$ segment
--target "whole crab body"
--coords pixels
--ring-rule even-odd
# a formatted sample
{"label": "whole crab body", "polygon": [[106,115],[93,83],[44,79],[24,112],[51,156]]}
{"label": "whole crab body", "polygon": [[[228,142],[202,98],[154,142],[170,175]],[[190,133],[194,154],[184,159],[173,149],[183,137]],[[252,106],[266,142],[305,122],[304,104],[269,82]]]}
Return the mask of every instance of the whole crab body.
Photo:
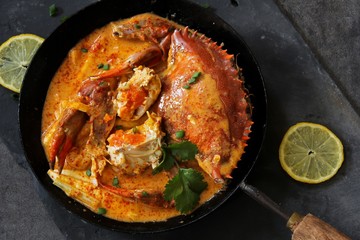
{"label": "whole crab body", "polygon": [[[128,188],[109,184],[105,176],[122,176],[126,179],[137,179],[159,165],[162,157],[161,147],[167,135],[167,142],[179,142],[177,132],[181,130],[185,133],[181,140],[189,141],[198,147],[196,158],[198,165],[194,167],[207,173],[206,180],[213,179],[215,188],[219,189],[226,178],[231,178],[231,174],[244,151],[251,125],[248,102],[238,67],[234,63],[233,55],[230,55],[212,40],[194,31],[152,14],[142,14],[129,19],[110,24],[112,42],[141,45],[141,51],[129,51],[122,56],[117,58],[111,54],[107,61],[112,67],[108,70],[89,71],[91,58],[83,61],[77,75],[79,85],[69,96],[68,100],[58,103],[58,115],[52,123],[43,123],[43,145],[50,164],[49,175],[57,186],[63,189],[66,193],[94,211],[102,204],[105,195],[117,195],[130,201],[163,208],[172,208],[174,204],[164,200],[161,188],[149,188],[146,184],[141,187],[129,184]],[[104,35],[100,33],[86,50],[96,55],[97,51],[106,51]],[[210,198],[216,190],[204,195],[202,202]],[[163,179],[158,182],[171,177],[172,172],[163,173]],[[84,170],[88,172],[89,180],[84,181]],[[90,77],[87,72],[93,73]]]}
{"label": "whole crab body", "polygon": [[[163,92],[160,98],[159,111],[164,120],[167,132],[172,135],[179,129],[183,129],[187,134],[187,139],[196,144],[200,150],[197,159],[200,166],[215,180],[220,181],[224,178],[230,177],[231,172],[241,158],[252,122],[249,119],[246,97],[237,69],[233,67],[232,57],[209,39],[204,36],[200,36],[195,32],[190,35],[187,28],[181,31],[175,31],[172,37],[172,41],[166,73],[163,79]],[[187,85],[193,74],[197,72],[201,73],[200,79],[197,79],[195,84]]]}

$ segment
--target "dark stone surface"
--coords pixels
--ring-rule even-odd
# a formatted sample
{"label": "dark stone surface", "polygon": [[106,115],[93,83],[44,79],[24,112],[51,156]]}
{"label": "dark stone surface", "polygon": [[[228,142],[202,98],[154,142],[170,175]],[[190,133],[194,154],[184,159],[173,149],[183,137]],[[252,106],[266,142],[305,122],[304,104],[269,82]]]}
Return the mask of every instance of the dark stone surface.
{"label": "dark stone surface", "polygon": [[293,21],[294,25],[302,35],[304,39],[311,48],[324,68],[329,74],[337,85],[343,92],[343,93],[359,114],[360,108],[360,102],[358,101],[360,94],[355,86],[358,85],[360,74],[359,69],[360,65],[358,52],[360,51],[360,29],[359,24],[360,18],[359,14],[360,10],[360,2],[356,0],[351,0],[347,1],[341,0],[319,1],[308,1],[306,2],[298,0],[277,0],[286,15]]}
{"label": "dark stone surface", "polygon": [[[262,69],[268,92],[269,113],[268,130],[264,147],[254,169],[249,177],[248,182],[266,193],[289,213],[296,211],[303,213],[311,212],[343,231],[354,239],[360,239],[360,185],[358,179],[360,175],[360,168],[358,164],[360,127],[358,92],[359,37],[360,31],[358,24],[360,15],[358,1],[324,1],[276,0],[281,9],[271,0],[253,0],[212,1],[198,0],[199,4],[207,4],[221,17],[240,33],[253,51]],[[0,239],[191,239],[290,239],[291,233],[285,228],[285,221],[270,211],[262,207],[239,190],[226,203],[213,213],[190,226],[166,233],[139,235],[132,235],[114,232],[85,223],[65,210],[44,191],[32,174],[22,152],[17,121],[17,101],[9,90],[0,88],[0,178],[2,183],[0,187]],[[337,175],[329,181],[318,185],[306,185],[294,181],[284,173],[279,164],[277,153],[281,138],[289,126],[299,121],[310,121],[327,125],[343,141],[345,149],[345,162]],[[27,32],[46,37],[60,24],[62,16],[69,16],[83,7],[95,1],[62,1],[58,0],[50,2],[42,0],[28,1],[8,1],[0,0],[0,42],[5,41],[9,36]],[[55,2],[61,9],[60,15],[54,18],[49,17],[47,7]]]}

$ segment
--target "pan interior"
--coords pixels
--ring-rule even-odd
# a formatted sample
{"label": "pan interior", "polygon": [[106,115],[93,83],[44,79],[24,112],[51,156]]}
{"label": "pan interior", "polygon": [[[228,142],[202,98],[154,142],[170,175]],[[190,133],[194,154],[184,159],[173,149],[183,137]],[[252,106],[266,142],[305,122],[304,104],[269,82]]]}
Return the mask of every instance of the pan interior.
{"label": "pan interior", "polygon": [[[250,171],[254,164],[262,144],[266,121],[266,95],[262,77],[256,62],[247,46],[238,34],[228,25],[213,13],[211,9],[202,7],[186,1],[165,0],[149,1],[145,0],[129,1],[108,0],[98,2],[80,11],[66,21],[47,38],[36,54],[26,74],[20,96],[19,113],[20,130],[24,151],[28,162],[38,180],[51,195],[70,211],[88,222],[115,230],[132,233],[165,231],[187,225],[205,216],[214,210],[230,197]],[[245,85],[249,92],[252,109],[252,119],[254,123],[246,151],[233,174],[233,178],[229,183],[226,189],[201,206],[190,215],[176,217],[164,222],[134,223],[121,222],[106,218],[89,211],[85,211],[83,206],[65,195],[60,189],[53,185],[47,174],[49,167],[41,143],[41,117],[43,106],[51,79],[66,56],[67,52],[81,39],[97,28],[101,27],[109,22],[130,17],[137,14],[151,12],[197,30],[219,43],[223,42],[228,53],[237,54],[237,64],[242,68],[245,79]]]}

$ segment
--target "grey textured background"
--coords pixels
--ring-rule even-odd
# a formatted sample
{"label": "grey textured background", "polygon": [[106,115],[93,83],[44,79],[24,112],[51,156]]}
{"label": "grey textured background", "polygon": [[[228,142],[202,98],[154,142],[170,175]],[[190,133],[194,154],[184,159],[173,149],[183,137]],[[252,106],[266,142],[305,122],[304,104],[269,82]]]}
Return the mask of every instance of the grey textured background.
{"label": "grey textured background", "polygon": [[[214,11],[240,33],[253,51],[261,67],[265,80],[268,93],[269,113],[268,130],[264,146],[256,166],[247,181],[262,190],[289,212],[296,211],[303,213],[311,212],[332,224],[355,239],[360,239],[360,173],[359,160],[360,124],[359,113],[360,109],[359,92],[359,36],[360,1],[352,0],[315,0],[311,1],[291,0],[252,0],[213,1],[198,0],[197,3],[208,4]],[[167,233],[140,235],[134,235],[112,232],[83,222],[58,205],[42,188],[32,174],[22,152],[17,121],[17,100],[9,90],[0,88],[0,188],[0,239],[182,239],[290,239],[291,233],[285,228],[285,222],[269,210],[263,208],[240,191],[235,194],[214,213],[190,226]],[[282,137],[289,126],[300,121],[311,121],[324,124],[334,131],[343,141],[345,149],[345,162],[337,175],[328,182],[313,187],[293,181],[282,171],[277,158],[277,152]],[[74,1],[64,0],[48,1],[44,0],[24,1],[17,0],[11,1],[0,0],[0,43],[13,35],[27,32],[37,34],[46,38],[60,23],[61,16],[69,16],[95,0],[82,0]],[[60,16],[51,19],[48,15],[48,6],[55,2],[61,9]]]}

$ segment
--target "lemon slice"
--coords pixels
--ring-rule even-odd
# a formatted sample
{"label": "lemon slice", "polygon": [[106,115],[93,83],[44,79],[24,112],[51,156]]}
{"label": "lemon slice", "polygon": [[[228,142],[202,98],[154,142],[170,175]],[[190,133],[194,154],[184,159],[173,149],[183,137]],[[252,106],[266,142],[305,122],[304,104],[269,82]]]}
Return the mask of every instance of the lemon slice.
{"label": "lemon slice", "polygon": [[0,46],[0,84],[5,87],[11,90],[16,92],[20,92],[21,85],[26,71],[34,55],[44,40],[44,39],[38,36],[31,34],[20,34],[10,38]]}
{"label": "lemon slice", "polygon": [[301,182],[314,184],[326,181],[335,175],[341,166],[344,160],[343,145],[336,135],[324,126],[318,124],[306,122],[301,122],[289,128],[284,136],[280,146],[279,153],[280,162],[282,167],[292,178]]}

